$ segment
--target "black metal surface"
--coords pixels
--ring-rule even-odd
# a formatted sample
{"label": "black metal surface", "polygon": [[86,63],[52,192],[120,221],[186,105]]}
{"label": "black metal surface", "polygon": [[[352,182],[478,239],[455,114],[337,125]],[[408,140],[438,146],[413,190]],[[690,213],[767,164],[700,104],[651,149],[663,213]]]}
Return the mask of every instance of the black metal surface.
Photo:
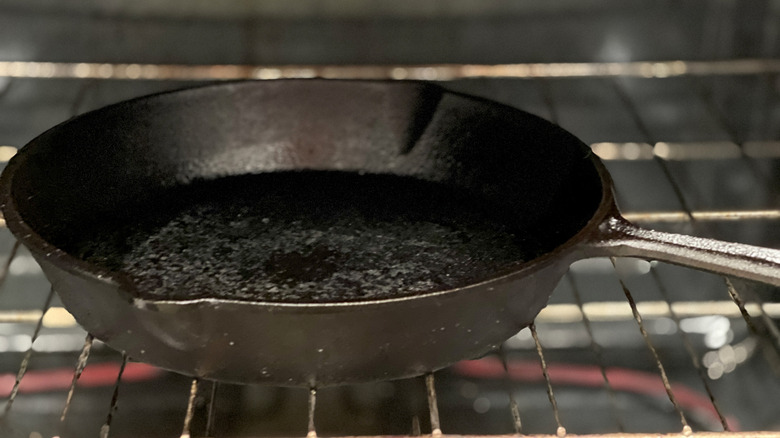
{"label": "black metal surface", "polygon": [[[486,352],[527,324],[544,304],[557,274],[522,279],[517,273],[449,291],[387,301],[296,305],[220,300],[169,301],[145,300],[125,275],[80,260],[50,245],[74,236],[73,229],[112,217],[146,217],[136,206],[180,184],[232,175],[301,169],[334,170],[409,177],[432,182],[500,207],[500,223],[510,218],[515,229],[548,226],[541,251],[549,251],[570,237],[590,216],[600,199],[598,179],[585,146],[561,129],[528,114],[484,101],[444,92],[438,87],[416,83],[284,81],[268,83],[234,83],[137,100],[80,117],[39,137],[9,165],[7,175],[14,174],[12,192],[16,208],[7,209],[6,221],[36,230],[29,235],[41,245],[40,263],[74,315],[88,331],[134,358],[182,372],[231,381],[257,381],[290,385],[328,384],[391,378],[417,374]],[[584,205],[579,220],[553,221],[572,202]],[[564,265],[537,261],[531,271],[566,269]],[[589,175],[592,185],[574,185],[567,180]],[[525,282],[529,292],[516,292]]]}
{"label": "black metal surface", "polygon": [[[88,331],[134,358],[188,374],[219,380],[297,385],[326,385],[410,376],[444,367],[458,360],[482,355],[532,321],[569,263],[577,257],[616,254],[651,256],[700,268],[777,282],[780,257],[775,251],[639,230],[617,219],[608,173],[581,142],[556,126],[521,111],[417,83],[314,81],[225,84],[137,100],[88,114],[49,131],[22,150],[3,173],[4,212],[10,228],[30,247],[67,307]],[[149,216],[137,206],[164,198],[169,188],[222,177],[288,171],[316,170],[389,175],[434,183],[493,206],[490,217],[531,235],[543,255],[507,274],[443,291],[385,300],[290,304],[219,299],[173,300],[148,299],[128,275],[78,259],[53,245],[73,238],[73,229],[111,218]]]}
{"label": "black metal surface", "polygon": [[180,300],[211,298],[274,302],[337,302],[389,298],[455,288],[489,279],[541,254],[533,234],[515,229],[510,219],[501,220],[500,207],[482,203],[446,187],[408,178],[340,172],[282,172],[226,178],[192,184],[172,190],[149,203],[134,207],[147,216],[142,223],[137,216],[99,221],[98,230],[84,227],[78,240],[57,245],[89,262],[126,274],[143,298]]}

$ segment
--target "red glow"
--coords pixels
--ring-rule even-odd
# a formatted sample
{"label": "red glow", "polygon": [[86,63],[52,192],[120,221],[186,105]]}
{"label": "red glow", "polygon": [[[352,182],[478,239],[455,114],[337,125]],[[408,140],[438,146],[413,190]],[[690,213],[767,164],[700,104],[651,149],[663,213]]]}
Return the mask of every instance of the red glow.
{"label": "red glow", "polygon": [[[612,388],[616,391],[628,392],[656,397],[666,397],[666,391],[660,375],[623,368],[606,368],[606,374]],[[600,368],[594,365],[558,364],[548,364],[548,372],[551,382],[557,384],[584,387],[602,387],[604,383]],[[498,358],[484,358],[479,360],[463,361],[453,366],[452,370],[459,375],[476,378],[489,378],[493,379],[506,378],[507,374]],[[720,422],[717,412],[708,397],[682,384],[671,383],[672,392],[682,409],[702,412]],[[510,361],[508,365],[508,375],[512,380],[526,382],[543,382],[544,379],[540,364],[532,361]],[[736,419],[728,417],[727,421],[732,431],[738,431],[739,427]]]}
{"label": "red glow", "polygon": [[[73,368],[56,368],[58,369],[27,371],[18,388],[20,393],[31,393],[64,390],[70,387],[74,372]],[[114,385],[118,374],[120,365],[116,363],[96,363],[86,367],[78,382],[79,387],[97,387]],[[135,382],[151,380],[165,373],[161,369],[140,363],[128,363],[122,377],[122,382]],[[0,397],[6,397],[10,395],[16,379],[16,375],[8,373],[0,375]]]}

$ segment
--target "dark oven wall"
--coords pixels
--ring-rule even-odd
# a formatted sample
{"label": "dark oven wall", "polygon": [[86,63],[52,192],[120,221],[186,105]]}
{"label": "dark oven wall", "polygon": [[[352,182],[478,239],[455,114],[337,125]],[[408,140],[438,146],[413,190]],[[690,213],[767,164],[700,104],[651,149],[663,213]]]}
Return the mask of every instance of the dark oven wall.
{"label": "dark oven wall", "polygon": [[[524,109],[561,125],[584,141],[603,159],[614,179],[619,206],[626,217],[649,228],[780,248],[780,2],[769,0],[689,0],[431,1],[239,1],[209,2],[3,0],[0,4],[0,159],[4,165],[23,145],[45,130],[77,114],[132,97],[227,79],[325,76],[339,78],[421,79]],[[505,343],[500,352],[435,373],[441,431],[466,434],[535,433],[679,432],[686,423],[695,431],[780,430],[773,399],[780,390],[777,320],[780,314],[778,289],[665,264],[628,259],[592,259],[573,264],[536,322],[536,332],[525,329]],[[28,370],[0,428],[7,436],[137,436],[174,436],[181,433],[190,401],[193,436],[205,435],[209,428],[219,436],[302,435],[307,432],[307,390],[199,382],[192,398],[192,379],[129,361],[118,384],[123,355],[88,337],[63,308],[31,256],[4,227],[0,231],[0,339],[0,394],[9,398],[22,362]],[[418,378],[318,390],[315,423],[320,435],[429,433],[432,427],[425,382]],[[60,420],[86,336],[91,353],[64,420]],[[667,397],[658,367],[668,375],[674,403]],[[643,322],[640,329],[625,295],[635,300]],[[547,367],[542,373],[540,352]]]}

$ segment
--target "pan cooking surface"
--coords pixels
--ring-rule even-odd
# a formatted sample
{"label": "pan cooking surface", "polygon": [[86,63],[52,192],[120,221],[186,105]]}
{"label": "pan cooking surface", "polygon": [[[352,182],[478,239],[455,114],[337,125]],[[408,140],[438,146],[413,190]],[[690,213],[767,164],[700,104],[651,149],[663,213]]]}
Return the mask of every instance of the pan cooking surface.
{"label": "pan cooking surface", "polygon": [[337,172],[302,171],[228,177],[170,189],[147,204],[133,206],[143,220],[133,217],[98,221],[104,225],[71,242],[66,250],[88,261],[127,274],[143,297],[161,299],[215,298],[279,302],[329,302],[387,298],[458,287],[490,278],[536,255],[535,245],[511,225],[511,220],[501,214],[500,208],[446,186],[405,177]]}

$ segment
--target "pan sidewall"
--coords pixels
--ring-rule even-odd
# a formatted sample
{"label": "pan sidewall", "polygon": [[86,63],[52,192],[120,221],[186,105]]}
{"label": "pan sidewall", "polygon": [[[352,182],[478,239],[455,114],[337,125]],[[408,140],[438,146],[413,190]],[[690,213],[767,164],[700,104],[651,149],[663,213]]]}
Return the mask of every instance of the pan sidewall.
{"label": "pan sidewall", "polygon": [[127,353],[131,358],[180,373],[208,379],[240,383],[259,383],[286,386],[327,386],[411,377],[443,368],[465,358],[477,358],[497,348],[504,341],[529,324],[545,305],[552,290],[568,266],[567,256],[536,265],[530,270],[459,290],[393,301],[347,305],[293,305],[210,300],[182,302],[151,302],[128,299],[129,295],[119,286],[71,274],[39,257],[41,266],[65,305],[83,328],[113,348]]}

